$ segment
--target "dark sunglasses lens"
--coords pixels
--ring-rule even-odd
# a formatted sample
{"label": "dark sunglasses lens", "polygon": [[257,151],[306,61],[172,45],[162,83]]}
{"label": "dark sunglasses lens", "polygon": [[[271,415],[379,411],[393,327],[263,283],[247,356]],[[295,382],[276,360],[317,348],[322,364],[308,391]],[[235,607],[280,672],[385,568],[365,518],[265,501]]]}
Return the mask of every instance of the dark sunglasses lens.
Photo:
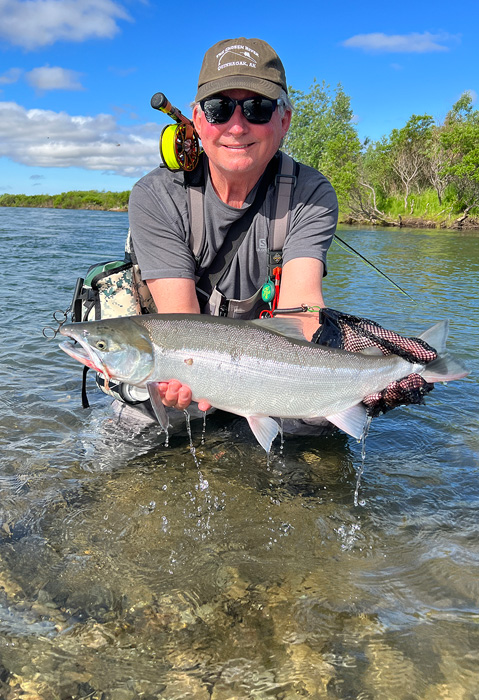
{"label": "dark sunglasses lens", "polygon": [[262,124],[270,121],[277,104],[276,100],[261,97],[249,98],[237,101],[224,96],[208,98],[200,102],[203,111],[208,122],[211,123],[222,124],[227,122],[231,119],[237,104],[241,105],[243,114],[248,121],[255,124]]}
{"label": "dark sunglasses lens", "polygon": [[260,124],[269,122],[276,107],[276,102],[267,98],[252,98],[250,99],[246,99],[243,103],[243,113],[246,119],[252,123]]}
{"label": "dark sunglasses lens", "polygon": [[235,108],[235,103],[229,98],[217,97],[219,98],[211,98],[203,100],[200,104],[207,120],[210,123],[226,123],[231,117]]}

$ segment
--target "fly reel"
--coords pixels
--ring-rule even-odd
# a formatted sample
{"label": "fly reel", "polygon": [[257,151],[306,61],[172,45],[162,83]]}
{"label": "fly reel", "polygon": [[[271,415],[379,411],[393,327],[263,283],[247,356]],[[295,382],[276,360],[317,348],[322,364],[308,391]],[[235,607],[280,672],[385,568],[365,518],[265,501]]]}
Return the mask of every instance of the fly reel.
{"label": "fly reel", "polygon": [[163,112],[172,118],[176,124],[166,126],[163,130],[160,139],[160,154],[165,166],[171,171],[192,171],[197,166],[201,150],[198,136],[191,121],[169,102],[163,93],[156,93],[151,99],[151,107]]}
{"label": "fly reel", "polygon": [[174,171],[182,170],[191,171],[197,166],[200,152],[199,140],[192,125],[182,124],[176,125],[172,124],[165,127],[162,132],[160,139],[160,154],[165,165],[169,170]]}

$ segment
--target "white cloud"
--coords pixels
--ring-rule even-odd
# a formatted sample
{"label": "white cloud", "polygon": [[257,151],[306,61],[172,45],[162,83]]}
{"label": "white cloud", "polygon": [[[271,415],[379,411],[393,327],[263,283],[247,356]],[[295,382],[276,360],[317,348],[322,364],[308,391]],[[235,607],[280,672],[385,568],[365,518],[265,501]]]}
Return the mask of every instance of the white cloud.
{"label": "white cloud", "polygon": [[46,66],[35,68],[25,75],[29,84],[38,90],[42,91],[53,90],[82,90],[84,89],[78,79],[82,74],[72,70],[64,69],[60,67],[55,67]]}
{"label": "white cloud", "polygon": [[443,45],[451,40],[456,41],[460,38],[446,33],[440,33],[434,34],[427,32],[423,33],[413,33],[405,35],[387,35],[383,33],[378,33],[362,34],[356,35],[342,42],[342,45],[348,48],[356,48],[371,52],[396,53],[417,53],[440,52],[449,50],[448,46]]}
{"label": "white cloud", "polygon": [[93,117],[69,115],[65,112],[35,109],[28,110],[13,102],[0,102],[0,157],[6,157],[16,162],[34,167],[75,167],[132,177],[139,177],[159,164],[158,139],[160,127],[154,123],[126,128],[119,125],[112,115],[100,114]]}
{"label": "white cloud", "polygon": [[0,0],[0,36],[12,44],[30,50],[49,45],[61,40],[79,42],[92,38],[112,38],[119,30],[117,20],[130,20],[131,18],[123,7],[113,0]]}
{"label": "white cloud", "polygon": [[1,75],[0,76],[0,85],[12,84],[18,81],[23,73],[22,69],[18,68],[11,68]]}

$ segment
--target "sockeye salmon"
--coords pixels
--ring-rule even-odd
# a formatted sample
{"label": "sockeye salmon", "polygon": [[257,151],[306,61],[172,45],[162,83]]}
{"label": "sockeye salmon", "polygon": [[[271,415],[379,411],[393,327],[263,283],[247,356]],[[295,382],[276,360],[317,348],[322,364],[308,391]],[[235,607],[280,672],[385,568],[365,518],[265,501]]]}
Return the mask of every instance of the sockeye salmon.
{"label": "sockeye salmon", "polygon": [[305,419],[325,418],[346,432],[359,439],[363,432],[367,416],[362,399],[368,395],[382,390],[390,383],[413,373],[421,374],[427,382],[444,382],[468,375],[463,365],[447,353],[445,347],[448,330],[448,321],[439,322],[419,337],[437,350],[438,358],[427,364],[413,364],[396,355],[373,355],[320,346],[306,341],[301,333],[301,321],[281,318],[252,321],[242,321],[205,315],[181,314],[152,314],[65,325],[60,332],[77,342],[65,341],[59,346],[72,357],[103,375],[107,381],[112,379],[148,389],[156,415],[163,428],[168,429],[168,419],[158,391],[158,382],[176,379],[191,388],[194,400],[206,400],[214,407],[245,417],[259,443],[268,452],[279,430],[278,423],[271,417]]}

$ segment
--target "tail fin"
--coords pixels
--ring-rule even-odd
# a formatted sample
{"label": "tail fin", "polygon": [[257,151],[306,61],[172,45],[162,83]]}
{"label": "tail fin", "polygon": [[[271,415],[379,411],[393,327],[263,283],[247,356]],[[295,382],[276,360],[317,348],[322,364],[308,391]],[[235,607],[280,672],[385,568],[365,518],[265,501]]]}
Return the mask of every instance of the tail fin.
{"label": "tail fin", "polygon": [[438,356],[437,359],[427,364],[425,370],[421,373],[424,379],[429,382],[442,382],[454,380],[462,378],[468,375],[468,371],[462,363],[454,358],[447,352]]}
{"label": "tail fin", "polygon": [[434,360],[426,365],[425,371],[421,373],[424,379],[429,382],[442,382],[454,380],[462,378],[468,375],[468,371],[462,363],[451,356],[446,350],[446,343],[449,327],[449,321],[447,320],[438,323],[424,332],[419,337],[433,347],[438,352],[438,357]]}

